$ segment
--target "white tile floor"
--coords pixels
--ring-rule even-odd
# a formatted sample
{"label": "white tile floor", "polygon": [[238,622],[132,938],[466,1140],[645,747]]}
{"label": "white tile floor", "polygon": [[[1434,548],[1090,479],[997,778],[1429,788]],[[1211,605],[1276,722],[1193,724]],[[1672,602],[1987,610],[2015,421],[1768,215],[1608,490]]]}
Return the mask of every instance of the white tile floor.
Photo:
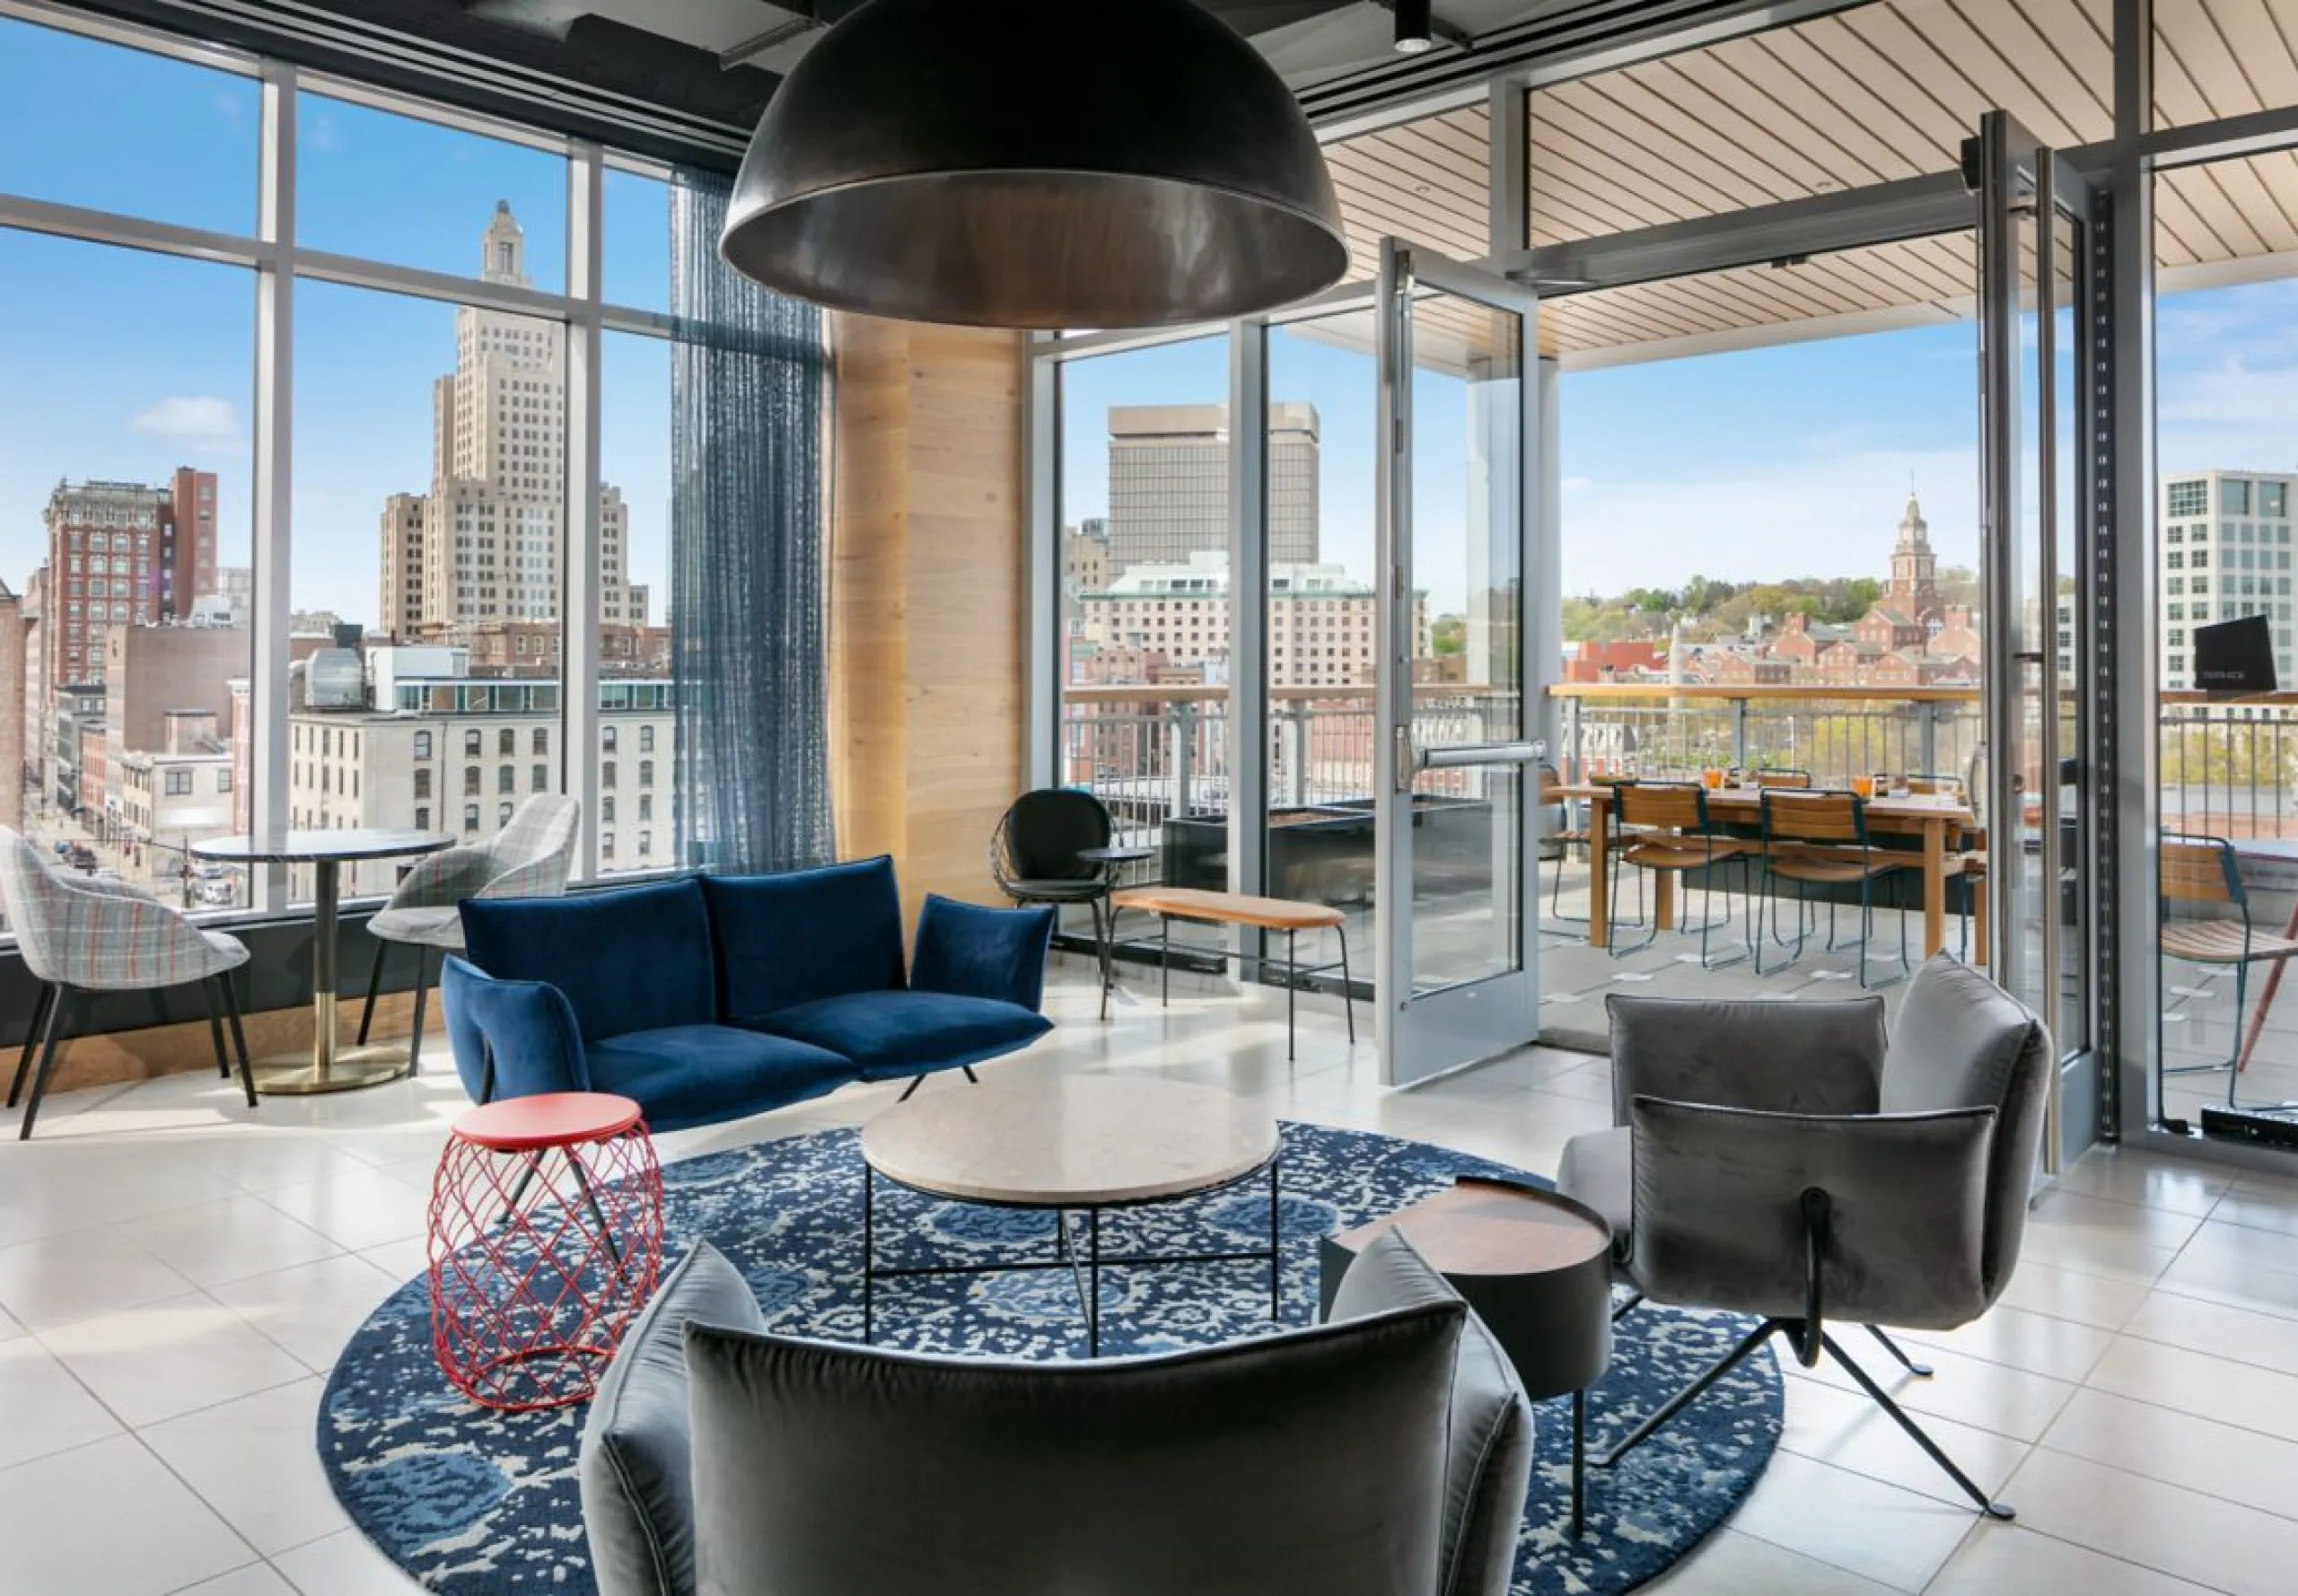
{"label": "white tile floor", "polygon": [[[215,1077],[193,1075],[53,1099],[35,1143],[0,1142],[0,1596],[364,1596],[414,1589],[350,1527],[328,1489],[311,1441],[321,1377],[350,1330],[399,1282],[419,1269],[427,1162],[463,1098],[444,1074],[326,1100],[269,1100],[252,1116]],[[2019,1507],[2012,1527],[1979,1521],[1921,1455],[1838,1376],[1789,1369],[1787,1428],[1782,1452],[1731,1524],[1658,1586],[1668,1596],[2159,1595],[2211,1590],[2263,1596],[2298,1591],[2298,1166],[2287,1179],[2130,1155],[2092,1154],[2040,1204],[2006,1302],[1978,1326],[1925,1340],[1939,1376],[1899,1391],[1974,1473]],[[993,1068],[1141,1071],[1230,1084],[1295,1118],[1411,1135],[1551,1171],[1566,1138],[1609,1118],[1606,1064],[1536,1048],[1411,1093],[1380,1090],[1367,1044],[1350,1049],[1331,1004],[1304,1005],[1300,1064],[1285,1063],[1283,997],[1179,983],[1171,1012],[1129,995],[1103,1026],[1074,968],[1057,977],[1048,1000],[1060,1028],[1030,1054]],[[669,1156],[865,1118],[892,1093],[864,1088],[741,1125],[663,1138]]]}

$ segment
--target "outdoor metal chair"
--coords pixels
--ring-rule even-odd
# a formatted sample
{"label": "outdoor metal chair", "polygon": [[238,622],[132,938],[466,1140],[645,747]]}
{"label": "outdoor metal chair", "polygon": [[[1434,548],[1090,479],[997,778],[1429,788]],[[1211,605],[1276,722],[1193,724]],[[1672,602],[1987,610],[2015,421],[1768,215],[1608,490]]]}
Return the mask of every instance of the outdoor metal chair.
{"label": "outdoor metal chair", "polygon": [[[1905,912],[1899,913],[1899,973],[1882,983],[1870,983],[1868,970],[1876,881],[1907,866],[1907,857],[1875,849],[1866,826],[1865,800],[1850,792],[1766,790],[1761,799],[1762,854],[1766,866],[1763,907],[1759,909],[1753,937],[1757,972],[1767,974],[1792,965],[1801,958],[1811,927],[1811,889],[1857,886],[1861,917],[1861,934],[1852,943],[1838,942],[1836,925],[1838,904],[1829,899],[1828,951],[1858,950],[1858,979],[1863,988],[1902,979],[1910,972]],[[1785,947],[1788,943],[1778,933],[1778,885],[1792,881],[1797,888],[1796,933],[1789,960],[1767,971],[1763,966],[1764,914],[1768,910],[1771,936]]]}
{"label": "outdoor metal chair", "polygon": [[[1719,923],[1713,909],[1716,873],[1735,862],[1741,867],[1742,892],[1746,896],[1749,844],[1719,833],[1708,814],[1706,788],[1696,783],[1637,783],[1619,787],[1615,798],[1621,843],[1620,867],[1611,873],[1611,901],[1616,907],[1621,876],[1629,866],[1641,873],[1673,873],[1684,887],[1680,896],[1688,900],[1691,873],[1702,872],[1702,916],[1698,925],[1680,925],[1683,935],[1697,930],[1700,938],[1700,965],[1708,969],[1724,968],[1749,957],[1750,945],[1720,960],[1711,955],[1711,935]],[[1658,936],[1658,916],[1653,915],[1643,942],[1623,944],[1616,935],[1610,944],[1613,957],[1622,957],[1650,946]]]}
{"label": "outdoor metal chair", "polygon": [[[2248,999],[2248,970],[2253,963],[2280,963],[2298,956],[2298,939],[2257,931],[2234,849],[2230,840],[2215,837],[2165,835],[2159,848],[2159,875],[2162,903],[2159,946],[2163,956],[2208,967],[2232,968],[2234,973],[2232,1042],[2225,1061],[2195,1065],[2164,1065],[2164,1074],[2228,1072],[2228,1106],[2268,1109],[2288,1108],[2289,1104],[2241,1104],[2238,1100],[2241,1038]],[[2174,914],[2174,905],[2186,907],[2185,917]]]}

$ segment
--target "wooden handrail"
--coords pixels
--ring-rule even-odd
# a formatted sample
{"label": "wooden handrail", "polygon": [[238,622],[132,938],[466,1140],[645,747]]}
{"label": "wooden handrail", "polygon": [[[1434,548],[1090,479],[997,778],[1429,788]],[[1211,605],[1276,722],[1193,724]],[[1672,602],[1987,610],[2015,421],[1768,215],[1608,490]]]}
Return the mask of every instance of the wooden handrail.
{"label": "wooden handrail", "polygon": [[[1802,703],[1978,703],[1981,690],[1974,686],[1942,686],[1893,688],[1847,684],[1752,684],[1602,682],[1552,684],[1543,690],[1548,698],[1596,703],[1647,703],[1678,701],[1793,705]],[[1225,703],[1231,695],[1228,686],[1214,684],[1072,685],[1061,688],[1064,701],[1081,704]],[[2158,692],[2157,702],[2163,705],[2205,705],[2225,708],[2298,706],[2298,690],[2231,698],[2192,690]],[[1369,684],[1281,686],[1269,688],[1269,698],[1282,702],[1323,701],[1371,704],[1376,689]],[[1423,682],[1413,687],[1416,698],[1478,697],[1504,700],[1513,696],[1501,689],[1459,683]]]}

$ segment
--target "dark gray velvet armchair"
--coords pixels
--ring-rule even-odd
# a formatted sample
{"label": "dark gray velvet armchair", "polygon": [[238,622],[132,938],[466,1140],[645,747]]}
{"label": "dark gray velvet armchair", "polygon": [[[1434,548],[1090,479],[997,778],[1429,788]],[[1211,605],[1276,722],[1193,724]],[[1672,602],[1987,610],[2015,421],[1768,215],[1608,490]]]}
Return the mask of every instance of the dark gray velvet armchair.
{"label": "dark gray velvet armchair", "polygon": [[767,1335],[741,1275],[706,1246],[681,1262],[627,1336],[592,1404],[579,1457],[583,1515],[602,1596],[1505,1596],[1532,1460],[1532,1413],[1510,1364],[1452,1289],[1399,1238],[1383,1238],[1352,1266],[1329,1325],[1171,1355],[1057,1364],[931,1357]]}
{"label": "dark gray velvet armchair", "polygon": [[1616,1127],[1568,1144],[1558,1188],[1604,1213],[1620,1241],[1618,1271],[1636,1292],[1658,1302],[1757,1315],[1761,1322],[1720,1363],[1651,1416],[1598,1466],[1613,1465],[1776,1333],[1787,1337],[1805,1367],[1830,1355],[1992,1516],[2009,1518],[1840,1346],[1828,1321],[1863,1323],[1912,1374],[1928,1377],[1879,1326],[1948,1330],[1979,1317],[2000,1297],[2017,1260],[2042,1128],[2054,1048],[2039,1021],[1983,976],[1943,954],[1922,967],[1886,1041],[1881,998],[1835,1003],[1720,1002],[1611,997]]}

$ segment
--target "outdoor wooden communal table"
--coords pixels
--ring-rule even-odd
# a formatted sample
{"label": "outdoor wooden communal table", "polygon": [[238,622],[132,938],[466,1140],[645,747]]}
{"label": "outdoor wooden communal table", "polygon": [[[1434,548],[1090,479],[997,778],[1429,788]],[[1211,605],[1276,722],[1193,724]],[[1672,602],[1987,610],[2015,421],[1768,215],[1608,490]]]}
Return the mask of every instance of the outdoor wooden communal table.
{"label": "outdoor wooden communal table", "polygon": [[[864,1164],[864,1341],[874,1338],[876,1282],[891,1278],[1066,1268],[1075,1277],[1092,1356],[1101,1347],[1100,1273],[1108,1267],[1245,1261],[1267,1266],[1271,1320],[1280,1315],[1279,1132],[1267,1107],[1212,1087],[1113,1075],[1004,1074],[976,1084],[902,1101],[864,1125],[859,1142]],[[965,1264],[888,1267],[877,1263],[876,1186],[881,1179],[931,1196],[965,1203],[1044,1210],[1054,1217],[1052,1257]],[[1269,1240],[1265,1249],[1103,1256],[1101,1213],[1230,1188],[1266,1175]],[[1069,1239],[1069,1214],[1082,1209],[1088,1231],[1082,1247]]]}
{"label": "outdoor wooden communal table", "polygon": [[310,1053],[276,1056],[255,1062],[254,1072],[259,1092],[274,1095],[304,1095],[346,1091],[381,1083],[408,1073],[408,1048],[402,1044],[382,1044],[353,1049],[338,1049],[336,1023],[339,869],[343,863],[417,855],[442,851],[453,844],[452,836],[432,831],[361,829],[296,830],[259,837],[245,835],[211,838],[189,845],[193,857],[238,864],[309,864],[314,866],[312,969],[315,1031]]}
{"label": "outdoor wooden communal table", "polygon": [[[1921,872],[1924,925],[1923,952],[1927,959],[1944,946],[1946,880],[1961,868],[1961,858],[1951,846],[1952,838],[1974,827],[1974,815],[1961,800],[1947,795],[1916,795],[1901,798],[1873,798],[1864,802],[1869,833],[1877,837],[1912,837],[1920,844],[1906,856]],[[1614,785],[1581,784],[1548,789],[1549,798],[1588,802],[1591,904],[1588,920],[1591,946],[1609,945],[1609,879],[1612,863],[1609,847]],[[1709,817],[1718,824],[1752,828],[1761,825],[1761,790],[1727,787],[1706,792]],[[1671,930],[1674,924],[1674,883],[1669,873],[1660,872],[1654,883],[1653,910],[1657,927]]]}
{"label": "outdoor wooden communal table", "polygon": [[[1111,899],[1111,921],[1119,908],[1136,908],[1161,916],[1161,1006],[1170,1001],[1171,922],[1175,918],[1206,923],[1236,925],[1285,932],[1287,935],[1286,971],[1288,1062],[1295,1057],[1295,994],[1302,978],[1339,969],[1350,1043],[1355,1041],[1344,912],[1325,904],[1197,889],[1145,886],[1118,890]],[[1302,967],[1297,960],[1297,935],[1302,930],[1334,929],[1339,938],[1340,960],[1314,967]],[[1278,960],[1224,949],[1199,948],[1191,951],[1226,958],[1254,959],[1271,965]],[[1111,951],[1119,946],[1146,946],[1146,943],[1120,943],[1111,934]]]}
{"label": "outdoor wooden communal table", "polygon": [[1572,1520],[1575,1537],[1583,1521],[1585,1392],[1608,1369],[1612,1349],[1610,1227],[1594,1210],[1554,1192],[1510,1182],[1462,1176],[1452,1186],[1381,1220],[1320,1240],[1320,1318],[1328,1318],[1343,1275],[1363,1249],[1386,1229],[1397,1228],[1474,1310],[1512,1363],[1528,1395],[1535,1400],[1570,1393],[1573,1416]]}

